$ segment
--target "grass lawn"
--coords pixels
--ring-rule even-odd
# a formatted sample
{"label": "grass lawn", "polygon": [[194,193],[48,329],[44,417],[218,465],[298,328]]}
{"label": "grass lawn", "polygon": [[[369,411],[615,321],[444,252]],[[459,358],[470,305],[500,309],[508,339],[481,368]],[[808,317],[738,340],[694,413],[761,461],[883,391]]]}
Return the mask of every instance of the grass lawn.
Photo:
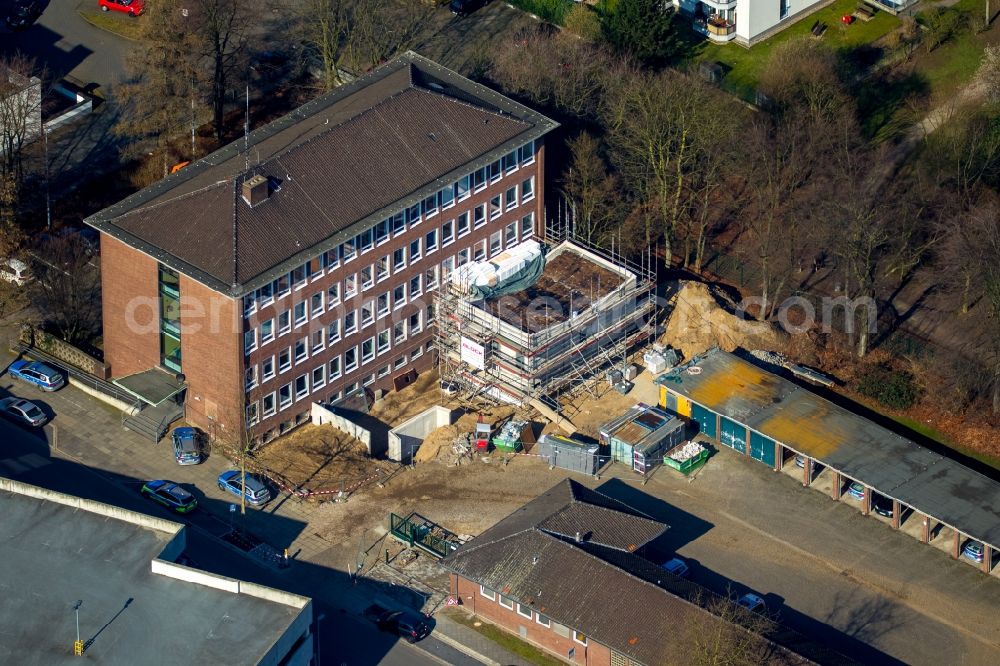
{"label": "grass lawn", "polygon": [[985,455],[960,445],[954,443],[944,434],[920,421],[901,416],[886,415],[911,430],[960,453],[968,457],[976,460],[995,469],[1000,470],[1000,461],[993,457]]}
{"label": "grass lawn", "polygon": [[[510,652],[537,666],[564,666],[564,662],[523,641],[517,637],[502,629],[486,622],[475,618],[462,611],[447,612],[449,619],[471,628]],[[475,626],[476,622],[480,622],[479,626]]]}
{"label": "grass lawn", "polygon": [[143,17],[132,17],[120,12],[104,12],[100,10],[94,0],[84,0],[77,5],[77,12],[84,20],[98,28],[112,32],[132,40],[138,39],[142,26]]}
{"label": "grass lawn", "polygon": [[885,35],[899,25],[899,19],[885,12],[880,12],[869,22],[856,21],[850,26],[841,23],[841,16],[854,12],[859,0],[838,0],[832,4],[806,17],[774,36],[748,49],[733,43],[719,44],[706,41],[699,46],[695,61],[718,61],[732,69],[724,80],[724,86],[751,101],[761,73],[774,49],[784,42],[809,35],[811,27],[817,20],[827,25],[827,30],[819,42],[838,51],[846,51],[872,42]]}

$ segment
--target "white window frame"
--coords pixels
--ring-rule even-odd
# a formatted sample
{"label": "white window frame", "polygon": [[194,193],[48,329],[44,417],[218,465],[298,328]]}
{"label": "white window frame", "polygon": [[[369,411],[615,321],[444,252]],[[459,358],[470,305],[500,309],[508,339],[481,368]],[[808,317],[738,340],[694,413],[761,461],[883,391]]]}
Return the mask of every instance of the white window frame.
{"label": "white window frame", "polygon": [[[311,355],[314,356],[321,352],[326,347],[327,333],[323,328],[313,331],[310,335]],[[318,344],[315,339],[318,335],[319,341]]]}
{"label": "white window frame", "polygon": [[[361,364],[364,365],[375,359],[376,355],[376,341],[375,336],[370,336],[370,337],[362,341],[361,348]],[[371,353],[365,353],[365,345],[370,345]]]}
{"label": "white window frame", "polygon": [[[410,242],[405,252],[408,256],[409,263],[411,264],[419,260],[423,256],[422,251],[422,237],[417,237]],[[416,245],[416,252],[414,252],[414,245]]]}
{"label": "white window frame", "polygon": [[[292,354],[295,365],[298,365],[309,358],[310,341],[308,336],[300,339],[293,344],[293,350]],[[301,356],[298,353],[298,347],[300,343],[302,346],[303,352]]]}
{"label": "white window frame", "polygon": [[[511,598],[505,596],[501,594],[497,600],[497,602],[500,606],[509,610],[514,610],[516,602]],[[505,603],[505,600],[510,603]]]}
{"label": "white window frame", "polygon": [[390,351],[392,347],[392,335],[390,329],[385,329],[379,331],[376,337],[376,355],[381,355]]}
{"label": "white window frame", "polygon": [[586,646],[588,643],[586,635],[581,632],[572,629],[573,633],[573,641],[582,645]]}
{"label": "white window frame", "polygon": [[438,229],[433,229],[426,233],[424,239],[424,252],[425,256],[434,253],[438,248]]}
{"label": "white window frame", "polygon": [[[266,381],[272,379],[276,374],[276,365],[275,356],[273,355],[261,359],[261,371],[262,381]],[[272,370],[269,373],[265,370],[265,365],[269,363]]]}
{"label": "white window frame", "polygon": [[[260,334],[261,345],[268,343],[274,340],[275,336],[275,322],[273,318],[261,322],[261,336]],[[270,324],[270,334],[265,334],[264,329],[266,324]]]}
{"label": "white window frame", "polygon": [[[488,217],[490,221],[497,219],[503,214],[503,203],[504,199],[503,195],[497,194],[488,201],[489,206],[488,211]],[[475,226],[478,228],[482,226],[482,224],[480,224]],[[485,224],[485,220],[484,218],[483,224]],[[494,202],[496,203],[494,208]]]}
{"label": "white window frame", "polygon": [[[503,207],[504,211],[509,211],[517,208],[519,204],[518,199],[518,189],[516,185],[505,190],[503,197]],[[511,204],[510,197],[513,193],[513,201]]]}
{"label": "white window frame", "polygon": [[423,273],[421,272],[411,277],[408,283],[409,298],[412,299],[420,296],[423,292]]}
{"label": "white window frame", "polygon": [[[327,375],[330,382],[331,382],[339,378],[342,374],[343,369],[341,356],[338,354],[329,360],[327,364]],[[334,369],[334,364],[336,364],[336,372]]]}
{"label": "white window frame", "polygon": [[[536,615],[535,619],[536,623],[544,627],[549,628],[551,627],[551,619],[547,616],[536,612],[535,616]],[[542,618],[546,618],[543,623]]]}
{"label": "white window frame", "polygon": [[[312,390],[315,391],[325,386],[326,384],[326,363],[318,366],[310,373],[310,381],[312,386]],[[320,373],[320,378],[317,383],[316,376],[317,371]]]}
{"label": "white window frame", "polygon": [[341,321],[339,318],[331,321],[331,322],[327,327],[327,336],[328,344],[331,345],[337,342],[341,339]]}
{"label": "white window frame", "polygon": [[492,233],[489,238],[488,249],[488,256],[493,257],[503,252],[503,230],[499,230]]}
{"label": "white window frame", "polygon": [[[392,298],[392,309],[397,310],[405,306],[408,301],[408,287],[407,282],[394,287],[391,294]],[[402,295],[398,300],[396,295],[398,290],[402,290]]]}
{"label": "white window frame", "polygon": [[244,338],[244,344],[245,354],[249,354],[257,349],[257,332],[256,328],[245,331]]}
{"label": "white window frame", "polygon": [[335,307],[337,305],[341,302],[341,285],[340,281],[335,281],[327,288],[327,304],[329,308]]}
{"label": "white window frame", "polygon": [[[440,229],[441,233],[441,246],[442,248],[454,242],[456,237],[457,221],[453,219],[443,224]],[[445,228],[449,226],[450,224],[451,231],[450,235],[446,237],[445,232]]]}
{"label": "white window frame", "polygon": [[[298,302],[293,305],[292,312],[293,325],[296,328],[303,326],[308,320],[308,306],[307,302],[303,300]],[[301,306],[302,312],[302,317],[300,320],[298,313],[295,311]]]}
{"label": "white window frame", "polygon": [[[534,180],[534,176],[532,176],[522,181],[521,186],[520,199],[522,203],[533,200],[535,195]],[[525,185],[528,184],[528,193],[525,195]]]}
{"label": "white window frame", "polygon": [[[325,312],[325,291],[320,291],[311,295],[309,301],[309,314],[311,319],[314,319],[321,315]],[[314,309],[314,301],[318,295],[319,299],[319,307]]]}
{"label": "white window frame", "polygon": [[496,592],[493,590],[482,585],[480,585],[480,595],[495,602],[496,598]]}
{"label": "white window frame", "polygon": [[[347,374],[356,370],[359,366],[358,346],[354,346],[345,350],[344,355],[344,373]],[[351,363],[348,358],[350,352],[353,352],[354,361]]]}
{"label": "white window frame", "polygon": [[[343,335],[346,336],[356,333],[358,330],[358,319],[359,315],[357,310],[351,310],[345,313],[344,322],[344,328]],[[353,314],[353,325],[348,326],[348,318],[352,316]]]}
{"label": "white window frame", "polygon": [[[394,274],[405,269],[407,265],[407,247],[401,247],[394,250],[389,263],[392,267],[392,271]],[[397,252],[400,258],[397,262]]]}
{"label": "white window frame", "polygon": [[[271,392],[262,397],[263,418],[266,418],[274,415],[277,410],[277,397],[276,392]],[[271,406],[269,410],[267,407],[267,402],[270,398]]]}
{"label": "white window frame", "polygon": [[[293,352],[292,347],[287,347],[278,353],[278,374],[288,371],[292,367],[294,363],[293,358]],[[281,358],[282,352],[287,354],[288,361],[287,365],[281,365]]]}
{"label": "white window frame", "polygon": [[[296,401],[303,399],[309,395],[309,373],[305,373],[295,378],[293,385],[293,389]],[[305,388],[300,391],[297,387],[299,380],[304,380]]]}
{"label": "white window frame", "polygon": [[[526,606],[518,602],[516,605],[516,610],[517,614],[530,620],[533,616],[533,612],[530,606]],[[521,610],[526,608],[528,612],[523,612],[525,611]]]}
{"label": "white window frame", "polygon": [[[280,387],[278,392],[279,400],[279,410],[282,410],[290,406],[294,403],[294,393],[293,384],[290,382]],[[287,400],[281,398],[281,394],[284,389],[287,389],[288,396]]]}

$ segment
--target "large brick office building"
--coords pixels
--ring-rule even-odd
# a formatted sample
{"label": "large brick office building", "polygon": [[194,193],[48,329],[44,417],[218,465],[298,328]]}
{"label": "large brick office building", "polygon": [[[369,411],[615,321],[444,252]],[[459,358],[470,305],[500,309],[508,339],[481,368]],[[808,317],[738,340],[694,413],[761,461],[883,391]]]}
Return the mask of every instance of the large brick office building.
{"label": "large brick office building", "polygon": [[105,358],[115,378],[158,367],[185,376],[187,421],[221,435],[234,432],[245,408],[256,437],[269,438],[308,417],[313,401],[331,401],[362,386],[389,389],[401,374],[430,367],[435,288],[455,266],[498,253],[535,233],[543,216],[544,137],[557,124],[513,101],[411,52],[250,134],[247,144],[235,142],[86,220],[101,232]]}

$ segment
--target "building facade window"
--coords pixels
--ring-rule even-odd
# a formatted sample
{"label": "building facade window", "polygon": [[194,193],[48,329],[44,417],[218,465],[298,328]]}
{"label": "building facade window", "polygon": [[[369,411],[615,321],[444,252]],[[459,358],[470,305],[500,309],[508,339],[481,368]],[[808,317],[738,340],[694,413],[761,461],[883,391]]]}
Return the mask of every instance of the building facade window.
{"label": "building facade window", "polygon": [[304,374],[299,376],[295,380],[295,395],[296,399],[301,399],[307,396],[309,392],[308,383],[308,376]]}
{"label": "building facade window", "polygon": [[163,366],[175,372],[181,372],[182,368],[181,339],[180,330],[181,325],[180,314],[180,294],[179,273],[165,266],[160,263],[158,271],[158,286],[160,321],[160,359]]}
{"label": "building facade window", "polygon": [[501,595],[498,601],[499,605],[510,610],[514,610],[514,600],[508,597]]}
{"label": "building facade window", "polygon": [[532,611],[530,607],[520,603],[517,603],[517,613],[522,616],[530,619],[532,616]]}
{"label": "building facade window", "polygon": [[491,600],[496,600],[496,594],[494,590],[485,587],[480,585],[480,595]]}

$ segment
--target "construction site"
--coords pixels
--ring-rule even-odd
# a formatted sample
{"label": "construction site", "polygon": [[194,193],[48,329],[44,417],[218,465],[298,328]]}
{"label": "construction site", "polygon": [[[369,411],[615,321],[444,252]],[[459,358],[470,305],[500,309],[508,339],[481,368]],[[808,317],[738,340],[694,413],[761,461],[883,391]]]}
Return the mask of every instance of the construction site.
{"label": "construction site", "polygon": [[531,239],[493,258],[463,265],[455,270],[442,287],[438,300],[437,345],[441,379],[467,399],[481,398],[514,404],[555,405],[560,394],[606,378],[613,386],[623,380],[629,354],[649,344],[655,333],[653,322],[655,280],[648,260],[636,266],[614,252],[607,252],[550,232],[545,235],[551,246]]}

